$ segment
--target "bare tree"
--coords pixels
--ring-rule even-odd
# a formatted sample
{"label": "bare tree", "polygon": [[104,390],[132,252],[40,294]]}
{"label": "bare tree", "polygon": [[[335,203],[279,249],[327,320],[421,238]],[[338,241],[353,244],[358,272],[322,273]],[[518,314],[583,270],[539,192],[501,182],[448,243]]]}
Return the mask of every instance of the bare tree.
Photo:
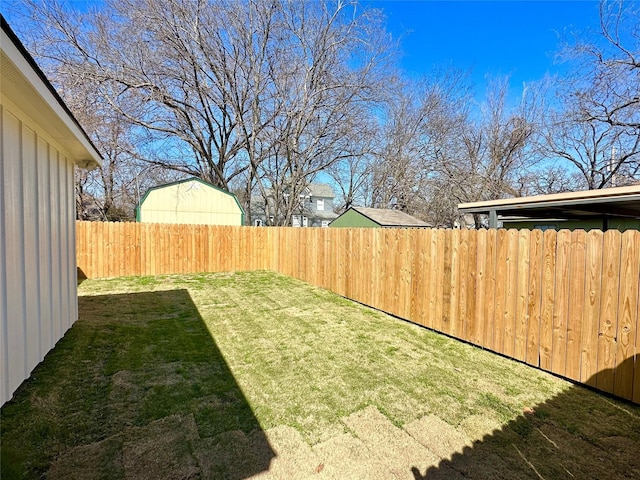
{"label": "bare tree", "polygon": [[426,180],[433,167],[427,154],[428,136],[427,132],[431,112],[442,99],[437,95],[427,96],[421,89],[401,87],[397,95],[390,99],[382,128],[384,141],[377,155],[377,161],[373,169],[372,190],[372,202],[375,207],[394,208],[407,212],[415,213],[416,205],[423,199],[419,198]]}
{"label": "bare tree", "polygon": [[[372,168],[372,202],[374,206],[399,209],[427,220],[436,225],[453,226],[461,219],[457,211],[457,203],[500,198],[519,194],[518,188],[528,169],[536,163],[532,142],[538,124],[539,100],[534,92],[525,91],[515,107],[509,105],[508,77],[495,80],[488,87],[486,100],[480,107],[480,116],[473,115],[469,109],[472,104],[471,89],[464,74],[452,70],[447,72],[440,72],[418,84],[407,84],[390,97],[383,118],[383,143],[378,153],[378,160]],[[483,220],[479,217],[475,219],[477,226],[481,226]]]}
{"label": "bare tree", "polygon": [[577,191],[583,189],[583,183],[579,175],[562,165],[552,164],[545,164],[527,172],[520,180],[520,184],[518,188],[518,196],[541,195]]}
{"label": "bare tree", "polygon": [[[371,191],[374,156],[370,154],[365,154],[346,158],[327,167],[326,172],[332,179],[339,192],[339,198],[338,202],[334,202],[334,208],[337,212],[341,212],[345,211],[352,206],[367,206],[371,204]],[[367,137],[367,132],[360,131]]]}
{"label": "bare tree", "polygon": [[563,54],[573,68],[567,79],[556,82],[560,85],[556,92],[556,107],[552,109],[547,119],[543,137],[543,154],[550,159],[565,162],[581,175],[581,188],[595,189],[625,184],[637,181],[640,170],[640,92],[640,11],[636,4],[619,1],[602,1],[600,5],[600,34],[566,47]]}
{"label": "bare tree", "polygon": [[[451,224],[458,219],[456,203],[496,199],[519,194],[517,188],[521,179],[537,160],[531,146],[537,123],[538,109],[535,102],[525,91],[519,104],[514,107],[508,106],[508,78],[499,78],[489,84],[485,103],[481,107],[481,115],[477,120],[467,115],[455,130],[448,130],[455,139],[447,142],[450,150],[440,156],[436,174],[433,180],[433,190],[437,208],[441,215],[440,222]],[[482,219],[476,216],[475,221],[477,227],[482,226]],[[441,199],[446,194],[446,203]]]}
{"label": "bare tree", "polygon": [[79,220],[128,221],[134,220],[135,196],[136,190],[130,180],[134,174],[136,167],[136,156],[133,145],[136,141],[135,132],[131,125],[117,118],[103,99],[93,94],[93,89],[90,84],[81,81],[55,68],[48,68],[49,75],[61,93],[66,99],[66,103],[87,132],[103,158],[102,166],[92,171],[76,169],[76,215]]}
{"label": "bare tree", "polygon": [[[256,57],[245,48],[253,48],[252,29],[258,25],[258,21],[244,25],[241,20],[254,17],[260,3],[213,2],[196,0],[120,0],[108,1],[98,10],[88,13],[70,12],[69,8],[53,2],[45,4],[34,1],[33,10],[41,23],[49,27],[42,41],[33,42],[37,54],[69,75],[92,85],[94,94],[105,100],[121,121],[137,127],[141,133],[137,144],[139,156],[160,166],[201,178],[223,188],[228,188],[229,182],[248,168],[247,162],[238,156],[246,147],[243,134],[251,136],[252,132],[238,130],[238,115],[248,113],[248,102],[258,95],[261,85],[252,85],[252,69],[264,67],[253,63]],[[255,34],[258,43],[263,41],[264,30]],[[264,15],[259,15],[259,21],[265,21]]]}
{"label": "bare tree", "polygon": [[577,69],[572,79],[575,97],[584,121],[593,121],[619,127],[635,129],[640,128],[640,27],[640,8],[636,3],[619,0],[600,0],[600,35],[572,45],[565,49],[564,55],[577,63]]}
{"label": "bare tree", "polygon": [[552,112],[543,133],[543,152],[547,158],[565,160],[580,174],[582,188],[595,189],[626,184],[637,176],[640,166],[640,130],[636,131],[632,128],[616,126],[593,119],[587,119],[574,109],[580,107],[571,103],[575,96],[560,96],[564,110]]}
{"label": "bare tree", "polygon": [[417,82],[403,82],[391,89],[386,100],[384,112],[381,116],[381,140],[372,170],[371,202],[374,207],[395,208],[423,218],[429,218],[431,214],[430,202],[434,194],[434,180],[440,165],[452,161],[455,157],[457,139],[453,133],[459,129],[466,119],[469,96],[469,89],[465,74],[458,71],[451,70],[438,72]]}
{"label": "bare tree", "polygon": [[287,36],[285,41],[280,41],[281,68],[271,70],[271,78],[276,98],[281,100],[272,123],[263,130],[263,144],[267,146],[265,158],[255,171],[262,184],[268,186],[275,224],[290,224],[292,215],[300,209],[299,201],[306,187],[318,174],[338,162],[361,157],[367,151],[357,139],[363,122],[370,114],[372,106],[378,99],[377,93],[385,83],[385,66],[390,46],[378,11],[372,10],[359,11],[357,5],[344,2],[323,3],[287,1],[283,3],[282,18]]}
{"label": "bare tree", "polygon": [[[358,117],[366,114],[381,80],[389,44],[380,14],[374,10],[361,11],[356,3],[323,1],[257,0],[218,2],[207,0],[106,0],[100,8],[86,13],[74,12],[59,3],[28,0],[38,22],[45,26],[31,43],[36,55],[68,83],[87,84],[118,121],[137,136],[132,157],[188,175],[194,175],[226,189],[243,181],[247,211],[254,189],[264,197],[271,191],[294,198],[316,174],[337,161],[361,154],[352,140],[358,127]],[[280,224],[290,221],[292,207],[276,201]]]}

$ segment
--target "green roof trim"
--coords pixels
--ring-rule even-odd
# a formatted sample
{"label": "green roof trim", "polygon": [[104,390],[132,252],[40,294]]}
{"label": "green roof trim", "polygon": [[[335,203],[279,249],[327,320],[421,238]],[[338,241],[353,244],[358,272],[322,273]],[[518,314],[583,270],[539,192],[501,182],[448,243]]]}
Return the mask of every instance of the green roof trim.
{"label": "green roof trim", "polygon": [[335,219],[329,224],[330,227],[339,228],[339,227],[354,228],[364,227],[365,228],[379,228],[382,226],[377,222],[358,211],[355,208],[351,207]]}
{"label": "green roof trim", "polygon": [[236,195],[228,191],[207,182],[197,177],[191,177],[186,179],[176,181],[152,187],[148,189],[140,200],[135,209],[136,222],[140,222],[140,208],[149,195],[152,191],[189,182],[196,181],[205,186],[209,187],[232,197],[240,210],[241,214],[241,221],[240,225],[243,226],[244,222],[245,213],[243,208],[239,202]]}

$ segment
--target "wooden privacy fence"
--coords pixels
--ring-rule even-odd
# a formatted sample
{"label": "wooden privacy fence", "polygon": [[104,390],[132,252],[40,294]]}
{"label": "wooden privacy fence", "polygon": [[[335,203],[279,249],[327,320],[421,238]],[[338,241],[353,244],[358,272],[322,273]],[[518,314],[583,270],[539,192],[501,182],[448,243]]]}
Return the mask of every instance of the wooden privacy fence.
{"label": "wooden privacy fence", "polygon": [[454,230],[276,228],[77,222],[77,264],[88,278],[103,277],[268,269],[297,278],[397,316],[640,404],[640,231],[602,231]]}

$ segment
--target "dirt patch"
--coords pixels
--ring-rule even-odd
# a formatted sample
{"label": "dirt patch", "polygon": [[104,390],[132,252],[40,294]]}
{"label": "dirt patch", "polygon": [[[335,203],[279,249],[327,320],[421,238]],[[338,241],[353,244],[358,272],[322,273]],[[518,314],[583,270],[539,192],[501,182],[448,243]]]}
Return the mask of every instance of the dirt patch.
{"label": "dirt patch", "polygon": [[124,478],[124,469],[122,457],[123,435],[116,435],[102,441],[74,448],[53,462],[47,474],[47,480],[90,480],[119,479]]}
{"label": "dirt patch", "polygon": [[194,454],[202,472],[202,478],[218,478],[230,480],[237,480],[244,479],[268,470],[274,454],[263,431],[255,431],[248,435],[238,430],[223,433],[214,437],[210,437],[197,442],[194,446]]}
{"label": "dirt patch", "polygon": [[200,477],[200,470],[196,461],[191,453],[191,442],[198,438],[197,429],[193,416],[173,415],[151,423],[145,427],[131,428],[126,433],[126,440],[123,446],[123,462],[125,473],[124,479],[142,479],[146,478],[164,480],[196,479]]}
{"label": "dirt patch", "polygon": [[391,474],[380,461],[378,455],[367,448],[362,440],[346,433],[337,436],[327,441],[314,446],[313,449],[323,467],[323,472],[330,477],[338,479],[351,480],[367,479],[372,480],[387,480]]}
{"label": "dirt patch", "polygon": [[130,401],[137,400],[139,397],[138,393],[141,389],[138,379],[136,374],[130,371],[119,371],[111,376],[111,382],[110,399],[114,401]]}
{"label": "dirt patch", "polygon": [[80,446],[72,449],[55,461],[47,473],[47,479],[57,480],[128,479],[134,480],[143,479],[194,479],[200,477],[200,470],[197,463],[191,454],[191,444],[198,439],[197,428],[192,415],[185,416],[173,415],[151,423],[147,426],[128,428],[123,432],[96,443]]}
{"label": "dirt patch", "polygon": [[315,478],[324,478],[316,475],[320,461],[311,448],[303,439],[299,431],[294,428],[287,426],[280,426],[268,430],[265,432],[267,440],[275,455],[270,465],[269,474],[275,478],[290,479],[300,479],[312,476]]}
{"label": "dirt patch", "polygon": [[370,451],[398,478],[406,478],[413,468],[423,470],[438,465],[440,458],[420,444],[405,431],[395,426],[374,407],[370,406],[343,419],[344,423],[362,440]]}
{"label": "dirt patch", "polygon": [[109,391],[109,403],[114,413],[112,420],[122,426],[130,426],[134,424],[138,415],[138,411],[130,406],[138,404],[143,395],[143,391],[142,387],[139,383],[137,377],[132,371],[117,371],[111,378],[111,388]]}
{"label": "dirt patch", "polygon": [[462,453],[465,447],[472,446],[468,438],[454,427],[436,416],[432,415],[428,415],[420,419],[412,422],[404,427],[407,432],[420,443],[434,453],[440,458],[450,460],[455,453]]}

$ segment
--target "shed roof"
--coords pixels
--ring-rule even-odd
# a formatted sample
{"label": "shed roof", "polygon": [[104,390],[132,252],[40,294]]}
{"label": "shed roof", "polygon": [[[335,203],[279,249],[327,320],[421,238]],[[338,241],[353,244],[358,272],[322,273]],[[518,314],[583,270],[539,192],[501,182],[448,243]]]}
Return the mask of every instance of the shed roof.
{"label": "shed roof", "polygon": [[430,224],[398,210],[360,207],[349,207],[352,209],[384,227],[430,227]]}
{"label": "shed roof", "polygon": [[10,27],[4,16],[0,15],[1,31],[0,46],[1,50],[0,67],[1,76],[0,81],[2,95],[6,96],[30,117],[39,122],[49,135],[68,151],[73,161],[83,168],[94,168],[102,163],[101,156],[84,130],[17,36]]}
{"label": "shed roof", "polygon": [[513,215],[532,218],[590,219],[608,217],[617,217],[640,218],[640,185],[629,186],[603,189],[515,198],[459,204],[458,208],[461,213],[489,213],[494,212],[498,215]]}

